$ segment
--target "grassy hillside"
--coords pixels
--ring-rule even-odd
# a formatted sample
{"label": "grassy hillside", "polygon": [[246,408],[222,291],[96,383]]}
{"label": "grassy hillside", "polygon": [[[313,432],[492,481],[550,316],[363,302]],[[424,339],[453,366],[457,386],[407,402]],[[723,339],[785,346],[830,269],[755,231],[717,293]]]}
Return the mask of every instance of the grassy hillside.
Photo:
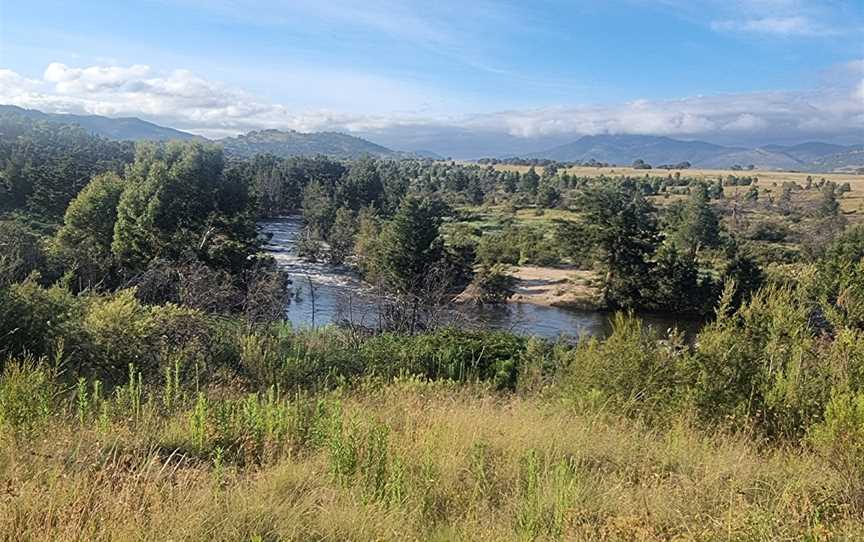
{"label": "grassy hillside", "polygon": [[34,441],[5,438],[0,453],[0,476],[6,488],[0,503],[0,538],[15,535],[15,540],[299,540],[486,540],[825,540],[864,537],[864,528],[842,500],[842,484],[826,461],[805,451],[765,449],[746,437],[696,429],[683,418],[658,431],[598,409],[575,412],[559,403],[496,393],[481,386],[464,387],[409,379],[386,384],[370,382],[362,390],[286,399],[213,393],[189,399],[167,411],[146,403],[139,414],[111,400],[108,417],[86,410],[80,420],[74,407],[56,417]]}

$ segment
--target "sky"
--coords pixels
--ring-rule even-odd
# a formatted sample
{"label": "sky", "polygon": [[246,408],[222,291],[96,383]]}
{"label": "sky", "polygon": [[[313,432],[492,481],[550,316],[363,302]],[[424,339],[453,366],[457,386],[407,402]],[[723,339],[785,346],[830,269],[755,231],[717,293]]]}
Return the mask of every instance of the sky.
{"label": "sky", "polygon": [[864,142],[864,0],[536,0],[503,1],[481,0],[126,0],[122,1],[0,0],[0,102],[44,111],[132,116],[214,138],[260,129],[331,130],[357,134],[398,150],[431,150],[447,156],[470,157],[537,151],[588,134],[647,134],[743,145],[819,140],[846,143]]}

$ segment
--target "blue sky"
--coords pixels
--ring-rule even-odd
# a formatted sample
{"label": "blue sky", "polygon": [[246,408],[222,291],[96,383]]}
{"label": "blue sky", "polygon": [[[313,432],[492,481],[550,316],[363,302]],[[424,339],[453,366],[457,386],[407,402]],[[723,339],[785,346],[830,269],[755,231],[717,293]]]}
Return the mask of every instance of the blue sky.
{"label": "blue sky", "polygon": [[854,141],[861,139],[864,121],[864,2],[836,0],[721,0],[498,1],[289,0],[0,1],[0,101],[52,111],[138,116],[212,137],[262,128],[353,131],[397,148],[427,147],[443,151],[457,143],[468,154],[488,149],[531,149],[593,133],[650,133],[725,142],[760,142],[811,139]]}

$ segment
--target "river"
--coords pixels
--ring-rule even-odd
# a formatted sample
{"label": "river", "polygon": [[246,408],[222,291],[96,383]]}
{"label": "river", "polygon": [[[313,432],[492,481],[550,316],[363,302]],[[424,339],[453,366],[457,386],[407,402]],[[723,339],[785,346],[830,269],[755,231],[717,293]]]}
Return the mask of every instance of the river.
{"label": "river", "polygon": [[[302,219],[293,216],[259,222],[261,232],[271,237],[266,248],[293,283],[291,300],[286,309],[286,319],[296,327],[317,327],[348,319],[360,325],[376,327],[376,299],[368,287],[350,269],[320,262],[312,263],[304,260],[296,255],[295,246],[302,229]],[[507,331],[550,339],[609,335],[610,327],[610,313],[536,305],[527,303],[509,303],[504,305],[480,307],[461,305],[454,309],[461,321],[487,328]],[[676,326],[692,332],[699,324],[695,322],[654,315],[644,315],[642,320],[661,331]]]}

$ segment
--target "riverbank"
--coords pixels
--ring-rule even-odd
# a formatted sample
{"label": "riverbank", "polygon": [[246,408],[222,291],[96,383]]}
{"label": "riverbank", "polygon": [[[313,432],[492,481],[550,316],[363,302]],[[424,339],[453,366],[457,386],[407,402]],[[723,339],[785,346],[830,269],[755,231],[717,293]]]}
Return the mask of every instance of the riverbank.
{"label": "riverbank", "polygon": [[512,274],[517,280],[514,296],[509,301],[513,303],[527,303],[536,305],[583,310],[599,310],[603,307],[599,289],[597,285],[598,278],[595,272],[564,267],[519,266],[512,269]]}

